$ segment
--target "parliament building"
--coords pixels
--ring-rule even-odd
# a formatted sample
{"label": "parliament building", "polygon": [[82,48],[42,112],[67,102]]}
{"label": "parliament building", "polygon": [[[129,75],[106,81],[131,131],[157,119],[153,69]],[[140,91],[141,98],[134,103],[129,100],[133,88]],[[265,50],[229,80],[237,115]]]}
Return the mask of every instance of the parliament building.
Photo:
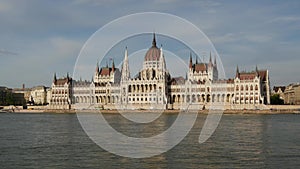
{"label": "parliament building", "polygon": [[211,109],[264,109],[265,104],[270,104],[270,87],[268,70],[259,70],[256,66],[256,69],[250,72],[240,72],[237,66],[235,78],[229,79],[219,79],[216,58],[212,58],[211,53],[208,63],[198,63],[197,58],[194,62],[190,53],[189,68],[186,77],[172,77],[168,71],[163,49],[157,47],[155,33],[153,36],[152,45],[146,53],[144,57],[143,65],[137,76],[131,77],[129,69],[129,61],[127,47],[125,51],[123,63],[120,69],[116,68],[114,62],[110,65],[99,68],[98,63],[95,70],[92,82],[79,80],[77,82],[67,75],[65,78],[57,79],[55,74],[53,81],[51,93],[50,108],[53,109],[113,109],[124,110],[181,109],[192,109],[196,110]]}

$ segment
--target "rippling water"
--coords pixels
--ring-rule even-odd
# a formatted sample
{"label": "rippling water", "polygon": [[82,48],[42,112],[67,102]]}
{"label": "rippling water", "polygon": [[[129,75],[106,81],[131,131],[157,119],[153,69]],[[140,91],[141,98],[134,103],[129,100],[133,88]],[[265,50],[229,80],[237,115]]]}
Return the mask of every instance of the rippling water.
{"label": "rippling water", "polygon": [[[220,123],[216,131],[208,141],[202,144],[198,144],[198,138],[206,115],[199,115],[195,125],[186,138],[179,144],[169,151],[160,155],[149,158],[141,159],[134,159],[117,156],[105,151],[92,142],[84,132],[79,123],[76,114],[22,114],[2,113],[0,116],[0,168],[115,168],[296,168],[300,166],[300,115],[293,114],[279,115],[223,115]],[[112,115],[106,114],[105,117],[114,128],[128,135],[134,136],[142,132],[144,137],[148,137],[166,129],[173,123],[177,116],[173,114],[166,114],[148,125],[132,125],[129,121],[118,115]]]}

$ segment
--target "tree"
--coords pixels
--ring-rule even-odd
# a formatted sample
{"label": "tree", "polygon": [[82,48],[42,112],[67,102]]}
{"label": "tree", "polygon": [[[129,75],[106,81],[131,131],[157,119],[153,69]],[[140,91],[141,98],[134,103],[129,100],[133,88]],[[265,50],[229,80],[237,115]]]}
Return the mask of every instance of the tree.
{"label": "tree", "polygon": [[5,99],[6,105],[14,105],[14,100],[13,93],[9,92],[6,94],[6,101]]}
{"label": "tree", "polygon": [[275,94],[271,96],[270,99],[272,105],[283,105],[284,104],[284,100],[280,98],[279,94]]}

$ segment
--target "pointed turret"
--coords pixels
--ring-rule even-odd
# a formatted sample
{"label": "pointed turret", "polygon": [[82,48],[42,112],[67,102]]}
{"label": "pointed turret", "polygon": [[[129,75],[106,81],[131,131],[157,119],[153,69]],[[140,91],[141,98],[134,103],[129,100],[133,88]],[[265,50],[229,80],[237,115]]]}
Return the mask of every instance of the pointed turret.
{"label": "pointed turret", "polygon": [[212,60],[211,51],[210,52],[210,56],[208,66],[208,68],[212,68],[213,66]]}
{"label": "pointed turret", "polygon": [[96,67],[94,75],[94,79],[93,80],[94,82],[98,82],[99,72],[100,74],[99,66],[99,62],[97,61]]}
{"label": "pointed turret", "polygon": [[153,36],[152,47],[156,47],[156,42],[155,33],[153,33]]}
{"label": "pointed turret", "polygon": [[56,73],[54,73],[53,83],[54,81],[54,84],[57,80]]}
{"label": "pointed turret", "polygon": [[164,56],[162,47],[161,45],[160,52],[160,62],[162,71],[165,71],[166,69],[166,65]]}
{"label": "pointed turret", "polygon": [[256,70],[255,70],[257,78],[259,76],[259,72],[257,64],[256,66]]}
{"label": "pointed turret", "polygon": [[214,65],[216,68],[217,64],[216,57],[215,55],[214,61]]}
{"label": "pointed turret", "polygon": [[122,68],[122,76],[121,81],[125,81],[129,80],[130,76],[129,66],[128,57],[128,51],[126,46],[125,50],[125,54],[123,63]]}
{"label": "pointed turret", "polygon": [[192,59],[192,53],[190,51],[190,58],[189,63],[189,67],[191,70],[193,66]]}
{"label": "pointed turret", "polygon": [[98,76],[99,72],[99,66],[98,61],[96,65],[95,74],[97,74]]}
{"label": "pointed turret", "polygon": [[236,77],[239,77],[239,69],[237,64],[236,73]]}
{"label": "pointed turret", "polygon": [[115,67],[114,60],[112,62],[112,72],[116,71],[115,70]]}

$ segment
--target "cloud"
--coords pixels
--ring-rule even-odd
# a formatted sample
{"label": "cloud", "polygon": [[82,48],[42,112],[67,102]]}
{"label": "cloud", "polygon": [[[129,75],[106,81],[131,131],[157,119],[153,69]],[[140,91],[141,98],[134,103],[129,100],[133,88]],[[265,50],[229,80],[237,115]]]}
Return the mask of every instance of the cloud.
{"label": "cloud", "polygon": [[79,52],[82,46],[82,42],[78,41],[79,40],[74,40],[68,39],[61,37],[55,37],[50,39],[50,42],[53,47],[53,49],[57,58],[61,59],[65,57],[67,58],[70,57],[75,57]]}
{"label": "cloud", "polygon": [[0,2],[0,12],[6,12],[12,10],[12,5],[11,4],[4,1]]}
{"label": "cloud", "polygon": [[0,49],[0,55],[5,55],[3,56],[12,55],[18,55],[18,53],[10,51],[4,49]]}
{"label": "cloud", "polygon": [[276,23],[291,22],[295,22],[300,21],[300,16],[281,16],[277,17],[266,22],[269,23]]}
{"label": "cloud", "polygon": [[[0,77],[5,80],[4,85],[15,86],[23,83],[37,85],[51,80],[53,72],[60,74],[71,73],[74,63],[83,43],[99,28],[112,20],[125,15],[138,12],[153,11],[170,13],[189,20],[202,30],[212,41],[224,62],[224,66],[230,70],[227,77],[231,77],[237,64],[251,69],[257,64],[263,68],[271,67],[267,64],[271,61],[277,66],[285,62],[284,69],[272,69],[273,79],[289,83],[289,76],[297,77],[297,67],[299,55],[300,36],[299,32],[300,22],[299,1],[279,2],[275,3],[266,1],[262,3],[255,1],[244,2],[230,1],[193,1],[187,1],[171,0],[154,2],[133,0],[129,1],[105,0],[84,0],[62,1],[37,1],[33,0],[21,1],[8,0],[0,2],[0,18],[1,22],[0,33],[0,56],[15,56],[13,57],[1,57],[1,63],[7,63],[0,68]],[[200,49],[204,48],[200,39],[194,39]],[[183,29],[181,33],[189,36],[189,30]],[[120,25],[120,30],[126,29],[126,25]],[[18,76],[25,72],[31,76]],[[15,67],[22,67],[22,70],[16,70]],[[169,48],[173,52],[177,50]],[[12,72],[8,76],[7,71]],[[169,67],[173,63],[167,64]],[[166,47],[170,44],[164,44]]]}

